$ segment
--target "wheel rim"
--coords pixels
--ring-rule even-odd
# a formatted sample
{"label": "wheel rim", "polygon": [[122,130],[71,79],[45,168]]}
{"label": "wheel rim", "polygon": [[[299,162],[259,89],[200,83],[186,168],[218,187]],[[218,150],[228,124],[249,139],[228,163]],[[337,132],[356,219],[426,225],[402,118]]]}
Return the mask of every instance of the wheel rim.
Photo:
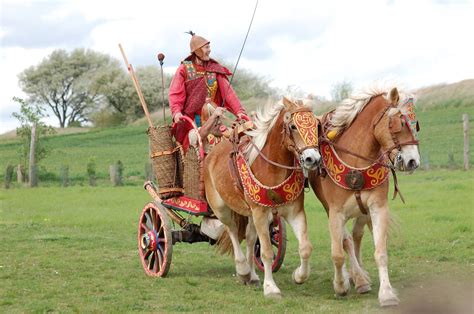
{"label": "wheel rim", "polygon": [[[269,229],[273,253],[272,272],[275,272],[279,270],[283,262],[284,257],[286,250],[286,228],[283,221],[280,217],[277,217],[275,221],[270,224]],[[260,243],[258,237],[256,243],[254,247],[254,260],[258,268],[262,271],[264,271],[264,266],[261,258]]]}
{"label": "wheel rim", "polygon": [[164,277],[168,271],[171,260],[171,239],[169,225],[167,218],[155,204],[150,203],[145,206],[139,219],[138,234],[138,245],[140,257],[145,273],[150,276]]}

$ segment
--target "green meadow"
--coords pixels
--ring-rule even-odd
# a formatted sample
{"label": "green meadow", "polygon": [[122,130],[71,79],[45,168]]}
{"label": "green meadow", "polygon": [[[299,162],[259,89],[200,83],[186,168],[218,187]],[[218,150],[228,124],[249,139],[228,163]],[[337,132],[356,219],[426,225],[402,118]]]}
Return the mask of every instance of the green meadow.
{"label": "green meadow", "polygon": [[[0,313],[29,312],[241,312],[245,311],[268,312],[379,312],[377,297],[378,278],[373,256],[373,243],[367,230],[363,243],[364,265],[373,282],[373,292],[360,296],[353,291],[345,298],[335,298],[332,286],[333,271],[326,214],[312,192],[306,194],[306,210],[309,223],[310,239],[314,247],[311,261],[312,273],[307,282],[301,285],[294,284],[290,276],[299,263],[297,244],[292,232],[288,230],[288,246],[284,264],[274,277],[283,294],[281,301],[264,299],[262,289],[241,285],[234,275],[234,264],[231,257],[218,255],[213,247],[203,243],[193,244],[177,243],[174,248],[171,268],[167,278],[149,278],[142,270],[137,251],[137,224],[141,209],[151,199],[140,186],[106,187],[73,186],[68,188],[52,187],[45,188],[0,190]],[[425,306],[447,313],[472,308],[473,258],[473,197],[474,171],[434,170],[399,176],[400,186],[406,200],[405,206],[398,198],[390,203],[395,223],[389,241],[389,267],[392,284],[399,292],[402,303],[399,307],[384,312],[405,312]]]}

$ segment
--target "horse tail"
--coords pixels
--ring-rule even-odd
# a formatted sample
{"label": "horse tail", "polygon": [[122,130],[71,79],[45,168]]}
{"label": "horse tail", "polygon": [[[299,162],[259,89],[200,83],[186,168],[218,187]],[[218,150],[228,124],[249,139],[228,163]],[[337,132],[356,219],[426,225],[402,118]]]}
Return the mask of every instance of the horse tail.
{"label": "horse tail", "polygon": [[[233,255],[233,247],[231,239],[229,234],[226,228],[217,241],[216,245],[216,249],[218,253],[224,255],[226,254]],[[240,243],[244,238],[245,240],[246,229],[248,222],[248,217],[239,214],[235,212],[232,212],[232,218],[235,223],[237,227],[238,233],[238,239]]]}
{"label": "horse tail", "polygon": [[401,226],[399,217],[391,212],[389,212],[389,224],[388,235],[399,235],[401,232]]}
{"label": "horse tail", "polygon": [[[389,215],[388,230],[387,234],[390,236],[391,235],[397,235],[400,233],[401,227],[400,220],[398,216],[389,211]],[[371,219],[368,219],[367,223],[367,227],[368,227],[371,233],[372,233],[372,223]]]}

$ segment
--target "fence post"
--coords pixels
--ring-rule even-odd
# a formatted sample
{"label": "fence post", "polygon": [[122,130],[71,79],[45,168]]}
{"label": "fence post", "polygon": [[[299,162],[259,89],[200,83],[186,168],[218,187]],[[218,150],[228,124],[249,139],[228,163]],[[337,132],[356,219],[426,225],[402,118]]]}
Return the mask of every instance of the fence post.
{"label": "fence post", "polygon": [[18,164],[17,169],[17,183],[22,184],[24,181],[25,173],[24,175],[24,170],[22,164]]}
{"label": "fence post", "polygon": [[69,184],[69,166],[65,165],[63,165],[60,170],[60,174],[62,185],[63,187],[67,187]]}
{"label": "fence post", "polygon": [[37,169],[35,160],[36,138],[36,123],[33,123],[32,127],[31,128],[31,141],[30,146],[29,167],[29,187],[33,187],[37,186]]}
{"label": "fence post", "polygon": [[152,165],[148,160],[145,164],[145,180],[148,181],[152,181],[154,180],[153,176],[153,172]]}
{"label": "fence post", "polygon": [[468,170],[469,168],[469,118],[468,114],[463,114],[463,120],[464,140],[464,170]]}
{"label": "fence post", "polygon": [[423,166],[424,170],[430,170],[430,166],[429,153],[425,153],[423,156]]}
{"label": "fence post", "polygon": [[117,176],[118,178],[117,171],[117,167],[114,163],[114,165],[110,165],[109,168],[110,179],[113,186],[117,186],[117,180],[118,182]]}
{"label": "fence post", "polygon": [[5,180],[4,185],[5,189],[7,189],[9,188],[12,181],[14,167],[12,165],[8,165],[6,168],[5,173]]}

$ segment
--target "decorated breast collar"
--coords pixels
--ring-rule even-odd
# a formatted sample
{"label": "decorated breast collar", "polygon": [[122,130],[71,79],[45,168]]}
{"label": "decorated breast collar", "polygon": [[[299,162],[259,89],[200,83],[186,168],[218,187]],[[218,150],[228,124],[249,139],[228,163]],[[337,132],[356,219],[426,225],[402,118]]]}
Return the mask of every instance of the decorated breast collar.
{"label": "decorated breast collar", "polygon": [[255,203],[267,207],[276,207],[281,206],[296,200],[303,190],[304,186],[304,176],[302,171],[294,170],[293,171],[288,178],[278,185],[271,187],[266,186],[257,180],[251,171],[250,167],[242,154],[238,153],[236,157],[236,163],[239,175],[246,195]]}
{"label": "decorated breast collar", "polygon": [[389,172],[389,168],[383,165],[383,163],[376,163],[364,168],[355,168],[348,165],[342,161],[335,151],[332,145],[326,142],[322,142],[321,147],[322,157],[324,166],[328,174],[335,184],[347,190],[367,190],[375,188],[379,186],[387,180]]}

